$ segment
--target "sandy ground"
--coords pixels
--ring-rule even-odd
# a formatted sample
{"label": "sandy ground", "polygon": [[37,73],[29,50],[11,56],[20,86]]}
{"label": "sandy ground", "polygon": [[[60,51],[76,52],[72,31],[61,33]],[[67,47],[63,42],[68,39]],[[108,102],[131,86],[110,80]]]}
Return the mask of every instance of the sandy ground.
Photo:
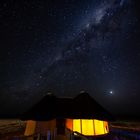
{"label": "sandy ground", "polygon": [[2,119],[4,120],[0,120],[0,140],[9,140],[12,138],[10,137],[16,136],[23,135],[25,128],[25,122],[18,120],[10,119],[6,120]]}
{"label": "sandy ground", "polygon": [[120,122],[122,121],[118,122],[120,121],[111,123],[111,127],[116,128],[118,128],[128,130],[140,132],[140,122],[129,122],[125,121],[127,122]]}

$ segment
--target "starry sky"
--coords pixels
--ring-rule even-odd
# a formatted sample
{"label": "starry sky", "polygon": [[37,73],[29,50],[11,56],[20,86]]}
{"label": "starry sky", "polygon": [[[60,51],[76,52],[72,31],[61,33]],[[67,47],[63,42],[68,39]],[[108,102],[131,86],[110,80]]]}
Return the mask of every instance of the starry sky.
{"label": "starry sky", "polygon": [[98,102],[114,114],[133,115],[140,115],[139,107],[140,105],[140,49],[140,24],[139,3],[135,0],[53,0],[0,0],[0,46],[1,50],[0,71],[0,105],[1,113],[21,113],[37,102],[49,92],[51,92],[58,96],[64,97],[76,96],[82,90],[89,92],[91,96],[95,98]]}

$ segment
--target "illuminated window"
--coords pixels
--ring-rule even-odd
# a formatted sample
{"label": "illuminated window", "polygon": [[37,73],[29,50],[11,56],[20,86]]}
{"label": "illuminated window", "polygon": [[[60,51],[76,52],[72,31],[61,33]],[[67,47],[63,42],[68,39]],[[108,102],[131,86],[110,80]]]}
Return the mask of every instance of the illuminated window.
{"label": "illuminated window", "polygon": [[95,135],[101,135],[105,134],[109,132],[108,126],[108,122],[94,119],[67,119],[66,122],[66,127],[71,130],[74,131],[76,131],[84,135],[90,136]]}

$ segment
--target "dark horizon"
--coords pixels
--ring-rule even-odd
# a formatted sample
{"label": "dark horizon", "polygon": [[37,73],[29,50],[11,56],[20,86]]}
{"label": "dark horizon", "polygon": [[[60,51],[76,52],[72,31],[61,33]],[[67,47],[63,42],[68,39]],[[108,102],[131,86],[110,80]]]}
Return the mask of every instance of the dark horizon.
{"label": "dark horizon", "polygon": [[[140,119],[140,114],[136,113],[138,114],[123,113],[125,114],[120,113],[119,115],[119,113],[115,113],[111,112],[106,108],[105,108],[98,102],[96,103],[99,103],[105,110],[109,111],[110,115],[112,115],[113,118],[114,116],[114,120],[110,121],[112,122],[117,121],[125,121],[136,122],[138,121],[139,123]],[[15,111],[15,112],[4,113],[0,113],[0,117],[1,121],[3,118],[4,120],[7,119],[21,119],[21,118],[23,115],[25,113],[36,106],[42,99],[44,99],[45,95],[44,97],[36,103],[30,107],[26,109],[25,110],[20,112],[20,113]],[[59,97],[62,98],[68,98],[66,97]],[[52,94],[52,95],[56,96],[53,94]],[[56,97],[58,97],[57,95]]]}
{"label": "dark horizon", "polygon": [[140,112],[139,108],[140,104],[140,41],[140,25],[139,2],[136,0],[64,0],[60,1],[42,0],[30,1],[26,0],[14,1],[9,0],[5,1],[1,0],[0,3],[0,36],[1,40],[0,44],[1,48],[0,79],[0,106],[1,114],[20,114],[35,104],[49,92],[51,92],[57,96],[74,97],[83,89],[87,92],[105,108],[113,114],[120,116],[140,116]]}

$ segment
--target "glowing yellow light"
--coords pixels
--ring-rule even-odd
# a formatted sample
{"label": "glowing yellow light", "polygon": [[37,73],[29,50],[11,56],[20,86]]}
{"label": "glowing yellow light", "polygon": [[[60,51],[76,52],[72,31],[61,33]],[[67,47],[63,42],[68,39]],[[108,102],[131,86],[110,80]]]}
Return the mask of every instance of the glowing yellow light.
{"label": "glowing yellow light", "polygon": [[24,135],[27,136],[33,135],[35,133],[36,121],[28,120],[26,126],[25,132]]}
{"label": "glowing yellow light", "polygon": [[104,127],[105,131],[104,129],[105,133],[108,133],[109,132],[108,123],[107,121],[104,121]]}
{"label": "glowing yellow light", "polygon": [[81,133],[81,125],[80,127],[81,123],[80,125],[80,119],[74,119],[73,122],[73,131],[77,131],[77,132]]}
{"label": "glowing yellow light", "polygon": [[82,119],[82,134],[85,135],[94,135],[94,131],[93,120],[90,120]]}
{"label": "glowing yellow light", "polygon": [[100,135],[105,133],[104,130],[104,126],[103,121],[98,120],[94,120],[95,129],[96,131],[95,130],[95,135]]}
{"label": "glowing yellow light", "polygon": [[72,119],[74,120],[70,119],[66,119],[66,127],[71,130],[74,131],[76,131],[84,135],[91,136],[96,135],[100,135],[107,134],[109,131],[108,126],[108,122],[94,119]]}
{"label": "glowing yellow light", "polygon": [[73,130],[73,120],[71,119],[67,119],[66,122],[66,127],[71,130]]}

